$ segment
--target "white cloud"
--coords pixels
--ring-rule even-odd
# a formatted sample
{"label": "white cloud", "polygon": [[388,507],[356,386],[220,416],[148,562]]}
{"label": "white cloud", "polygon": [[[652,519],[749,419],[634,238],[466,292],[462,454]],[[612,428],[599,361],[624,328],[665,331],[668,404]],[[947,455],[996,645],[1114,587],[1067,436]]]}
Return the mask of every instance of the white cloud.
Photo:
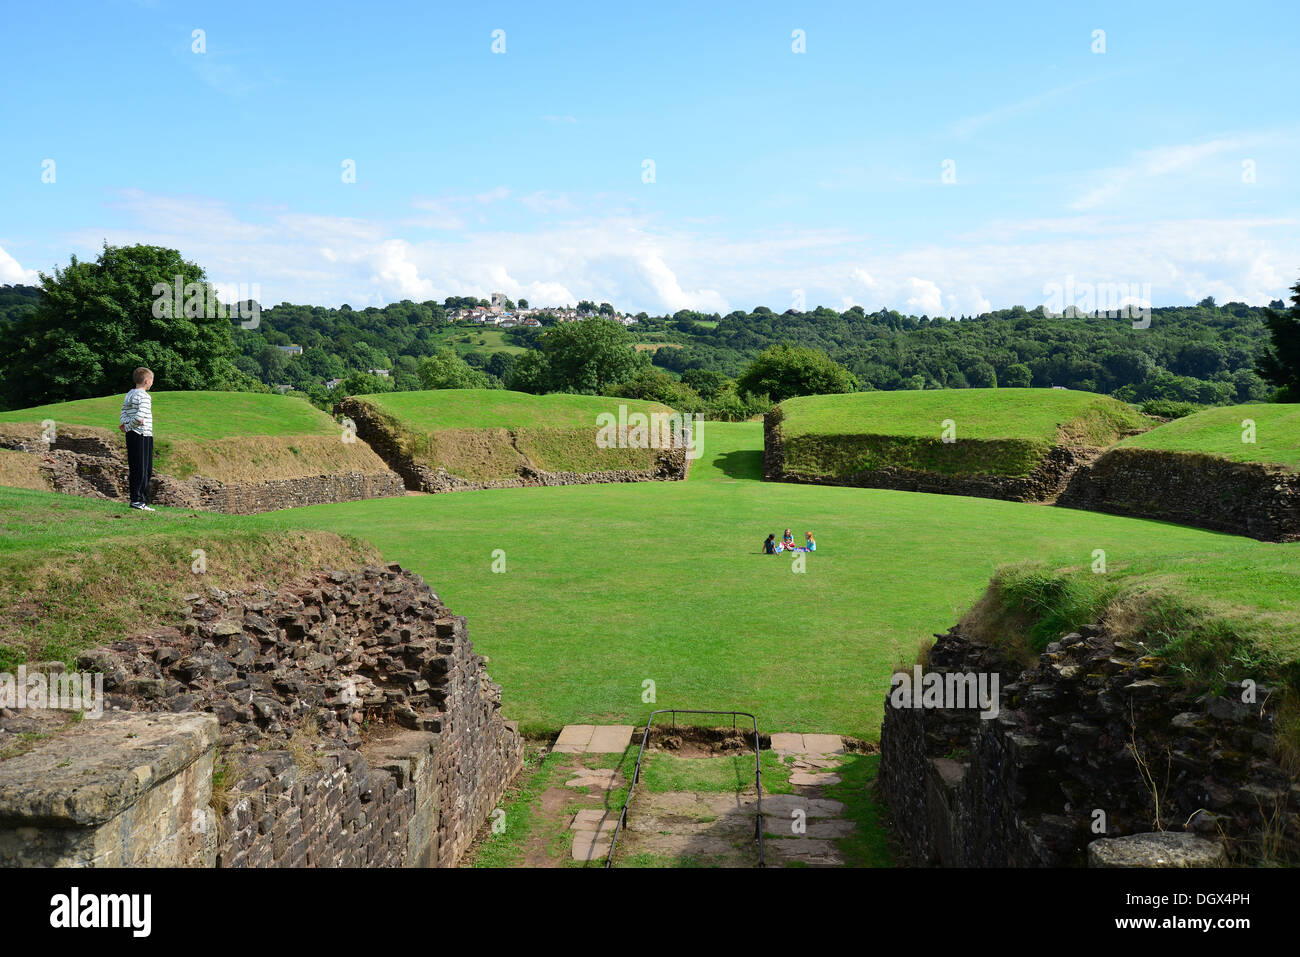
{"label": "white cloud", "polygon": [[[608,301],[623,309],[665,314],[684,308],[720,313],[761,305],[783,310],[794,289],[803,290],[808,307],[856,302],[869,310],[888,308],[931,315],[968,315],[1018,304],[1031,307],[1045,300],[1045,285],[1066,282],[1149,284],[1155,305],[1195,302],[1204,296],[1259,303],[1285,297],[1300,264],[1298,221],[1289,218],[1171,219],[1128,223],[1097,215],[993,223],[985,229],[909,247],[842,230],[771,229],[734,239],[720,226],[665,222],[653,215],[579,207],[562,221],[548,219],[544,211],[561,201],[551,194],[512,194],[503,186],[489,193],[513,226],[412,234],[409,220],[388,222],[284,210],[252,210],[247,218],[221,202],[130,194],[119,203],[137,222],[132,228],[95,226],[73,236],[77,253],[97,251],[103,238],[114,244],[144,242],[173,246],[204,266],[215,282],[260,284],[262,301],[361,306],[404,298],[440,300],[450,295],[486,296],[496,290],[539,306]],[[475,197],[416,201],[414,205],[436,216],[481,206]],[[0,276],[33,275],[0,255]],[[526,228],[517,222],[529,202],[539,208]]]}
{"label": "white cloud", "polygon": [[0,247],[0,283],[7,284],[22,284],[35,285],[39,279],[37,271],[22,268],[18,261],[2,247]]}
{"label": "white cloud", "polygon": [[1206,160],[1231,152],[1239,153],[1250,146],[1259,144],[1259,139],[1221,138],[1204,142],[1162,147],[1137,152],[1132,162],[1122,166],[1105,169],[1091,175],[1095,183],[1068,205],[1074,211],[1085,211],[1106,205],[1118,197],[1131,194],[1157,179],[1167,178],[1172,174],[1204,166]]}
{"label": "white cloud", "polygon": [[941,290],[934,282],[910,276],[906,281],[906,288],[911,294],[905,301],[909,312],[928,315],[932,316],[942,314],[943,308],[943,298]]}

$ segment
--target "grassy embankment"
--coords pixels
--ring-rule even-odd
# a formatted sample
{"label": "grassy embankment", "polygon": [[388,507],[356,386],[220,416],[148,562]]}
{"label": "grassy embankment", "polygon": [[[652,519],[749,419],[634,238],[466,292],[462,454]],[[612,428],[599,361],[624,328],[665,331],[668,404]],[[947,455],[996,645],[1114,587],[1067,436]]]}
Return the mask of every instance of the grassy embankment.
{"label": "grassy embankment", "polygon": [[597,443],[597,416],[605,412],[617,416],[621,404],[629,413],[671,412],[661,404],[637,400],[573,395],[535,395],[499,390],[440,390],[383,394],[353,397],[377,411],[398,448],[418,464],[441,469],[467,480],[485,482],[516,477],[521,466],[549,472],[595,472],[622,469],[645,469],[653,466],[655,451],[649,448],[601,448]]}
{"label": "grassy embankment", "polygon": [[[1152,421],[1110,397],[1068,390],[1022,389],[962,389],[956,390],[877,392],[799,397],[780,403],[782,447],[785,469],[809,476],[847,476],[864,471],[893,467],[955,475],[1023,476],[1031,472],[1054,445],[1104,449],[1126,435],[1151,427]],[[953,441],[944,441],[946,429]]]}
{"label": "grassy embankment", "polygon": [[[364,442],[342,442],[342,430],[329,415],[294,397],[251,393],[153,392],[155,447],[155,471],[181,479],[199,475],[229,483],[264,481],[350,471],[377,472],[387,468]],[[87,428],[111,442],[124,443],[117,427],[122,395],[80,400],[0,413],[0,431],[8,427],[38,431],[43,420],[53,420],[56,430],[67,425]],[[0,483],[8,474],[0,463]]]}

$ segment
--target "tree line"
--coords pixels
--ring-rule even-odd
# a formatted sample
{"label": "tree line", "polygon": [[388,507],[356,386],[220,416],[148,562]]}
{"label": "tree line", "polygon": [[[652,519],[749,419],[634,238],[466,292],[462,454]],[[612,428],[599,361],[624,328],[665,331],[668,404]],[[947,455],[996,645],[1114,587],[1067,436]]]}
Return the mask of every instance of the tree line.
{"label": "tree line", "polygon": [[1055,318],[1020,306],[957,319],[907,315],[891,310],[736,311],[722,317],[683,310],[663,317],[641,314],[633,331],[610,319],[610,303],[580,302],[581,321],[510,329],[495,333],[491,346],[484,330],[452,325],[451,314],[484,302],[469,296],[357,309],[288,304],[263,308],[255,325],[224,316],[157,314],[155,283],[207,283],[203,269],[174,250],[151,246],[105,247],[96,261],[72,261],[34,286],[0,286],[0,399],[9,409],[120,391],[136,364],[153,367],[166,388],[257,390],[290,387],[324,408],[342,394],[437,388],[506,388],[530,392],[570,392],[647,398],[725,418],[745,418],[792,394],[865,390],[1058,386],[1112,395],[1130,402],[1220,404],[1300,397],[1300,283],[1289,308],[1279,299],[1266,308],[1204,299],[1195,306],[1154,308],[1141,329],[1128,318]]}

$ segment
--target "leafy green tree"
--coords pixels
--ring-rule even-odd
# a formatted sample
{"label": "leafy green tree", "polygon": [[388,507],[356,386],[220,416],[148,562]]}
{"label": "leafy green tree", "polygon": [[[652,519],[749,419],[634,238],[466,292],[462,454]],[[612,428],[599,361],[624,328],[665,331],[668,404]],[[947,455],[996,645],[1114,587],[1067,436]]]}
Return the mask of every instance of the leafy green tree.
{"label": "leafy green tree", "polygon": [[537,394],[542,394],[548,391],[550,383],[550,372],[548,360],[541,351],[531,350],[517,357],[513,363],[506,383],[509,390]]}
{"label": "leafy green tree", "polygon": [[703,408],[704,404],[699,394],[689,386],[670,374],[651,367],[643,369],[634,377],[612,388],[609,394],[617,396],[661,402],[678,411],[693,412]]}
{"label": "leafy green tree", "polygon": [[650,363],[634,349],[632,336],[622,324],[603,318],[591,318],[574,322],[560,324],[547,329],[541,337],[541,348],[547,360],[550,391],[584,394],[605,394],[607,389],[630,379]]}
{"label": "leafy green tree", "polygon": [[484,373],[473,368],[456,354],[452,348],[444,347],[418,363],[417,372],[422,388],[430,390],[447,389],[482,389],[491,387],[491,382]]}
{"label": "leafy green tree", "polygon": [[859,385],[857,378],[848,370],[832,360],[823,351],[802,347],[780,345],[767,348],[749,365],[737,380],[737,386],[744,392],[769,395],[773,402],[780,402],[793,396],[804,395],[845,393],[856,391]]}
{"label": "leafy green tree", "polygon": [[374,394],[394,391],[395,384],[391,378],[375,375],[367,372],[355,371],[344,376],[342,382],[332,393],[338,399],[346,396]]}
{"label": "leafy green tree", "polygon": [[681,375],[681,381],[692,388],[707,400],[715,397],[729,385],[730,381],[726,375],[715,370],[697,369],[685,370]]}
{"label": "leafy green tree", "polygon": [[529,301],[525,298],[521,298],[518,302],[518,308],[521,310],[526,310],[530,308]]}
{"label": "leafy green tree", "polygon": [[1023,363],[1016,363],[1006,367],[1002,376],[1001,385],[1006,388],[1029,388],[1032,381],[1032,373],[1028,366]]}
{"label": "leafy green tree", "polygon": [[1292,307],[1284,312],[1271,308],[1265,310],[1265,323],[1271,337],[1271,346],[1265,350],[1259,361],[1258,372],[1263,379],[1281,390],[1278,397],[1281,401],[1294,402],[1300,401],[1300,282],[1292,287]]}
{"label": "leafy green tree", "polygon": [[[40,276],[42,294],[35,308],[0,333],[0,387],[11,406],[31,405],[105,395],[130,389],[132,369],[145,365],[155,372],[157,387],[165,390],[248,389],[252,382],[235,365],[231,320],[220,314],[203,270],[173,249],[143,245],[120,247],[105,245],[95,262],[81,262],[74,255],[67,267]],[[176,303],[174,292],[178,279],[183,299]]]}

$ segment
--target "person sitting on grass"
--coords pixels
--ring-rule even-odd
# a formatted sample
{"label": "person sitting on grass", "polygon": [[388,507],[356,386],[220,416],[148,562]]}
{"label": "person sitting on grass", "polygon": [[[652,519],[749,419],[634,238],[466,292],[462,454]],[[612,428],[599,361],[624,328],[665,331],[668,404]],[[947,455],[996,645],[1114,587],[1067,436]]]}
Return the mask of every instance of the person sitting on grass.
{"label": "person sitting on grass", "polygon": [[771,533],[763,543],[763,552],[766,554],[775,554],[777,550],[775,538],[776,538],[775,533]]}
{"label": "person sitting on grass", "polygon": [[788,527],[784,532],[781,544],[784,550],[789,550],[795,548],[795,542],[791,531]]}
{"label": "person sitting on grass", "polygon": [[805,549],[810,552],[816,550],[816,542],[810,530],[805,533]]}

